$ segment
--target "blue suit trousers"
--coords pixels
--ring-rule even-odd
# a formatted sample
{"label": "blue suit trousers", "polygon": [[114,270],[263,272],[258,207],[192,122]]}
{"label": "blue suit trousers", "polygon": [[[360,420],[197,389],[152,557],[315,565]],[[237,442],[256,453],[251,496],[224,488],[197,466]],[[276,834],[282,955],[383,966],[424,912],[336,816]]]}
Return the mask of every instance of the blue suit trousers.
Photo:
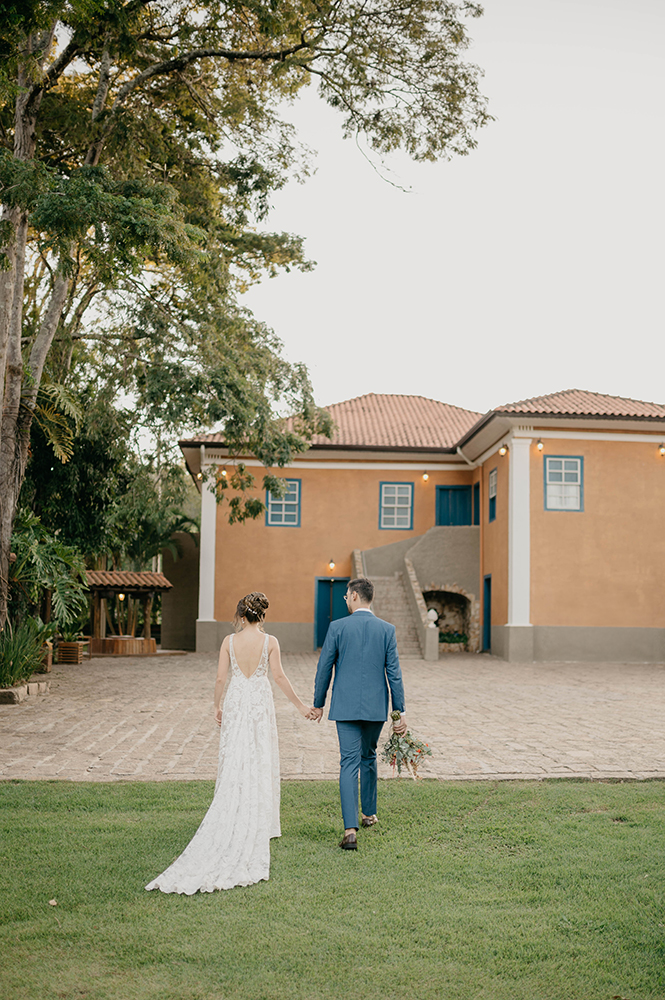
{"label": "blue suit trousers", "polygon": [[367,816],[375,814],[377,805],[377,763],[376,750],[381,731],[383,727],[383,722],[359,720],[359,721],[336,721],[340,751],[340,792],[344,829],[359,828],[358,797],[358,776],[360,772],[360,792],[362,811]]}

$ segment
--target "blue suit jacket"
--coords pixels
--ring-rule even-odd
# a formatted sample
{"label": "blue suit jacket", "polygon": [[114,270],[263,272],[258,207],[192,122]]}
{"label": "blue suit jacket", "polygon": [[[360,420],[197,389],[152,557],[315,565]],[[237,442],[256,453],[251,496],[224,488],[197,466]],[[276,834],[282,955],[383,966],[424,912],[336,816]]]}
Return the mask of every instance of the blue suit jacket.
{"label": "blue suit jacket", "polygon": [[334,678],[329,718],[336,721],[386,721],[388,713],[388,685],[390,689],[393,710],[404,711],[404,694],[395,636],[395,627],[367,611],[359,610],[347,618],[334,621],[330,624],[317,666],[313,705],[318,708],[323,708],[334,667]]}

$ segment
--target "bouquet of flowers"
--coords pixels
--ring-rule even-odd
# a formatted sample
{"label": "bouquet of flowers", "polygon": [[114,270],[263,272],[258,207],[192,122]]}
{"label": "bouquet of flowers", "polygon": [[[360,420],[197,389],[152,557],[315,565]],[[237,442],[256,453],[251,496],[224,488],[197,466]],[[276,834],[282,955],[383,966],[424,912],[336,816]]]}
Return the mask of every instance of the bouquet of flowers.
{"label": "bouquet of flowers", "polygon": [[[417,771],[425,756],[432,756],[432,751],[428,744],[414,738],[407,729],[407,732],[401,735],[393,732],[382,749],[381,756],[383,760],[397,770],[400,775],[403,767],[417,781],[419,777]],[[391,719],[395,721],[399,720],[401,716],[399,712],[391,712]]]}

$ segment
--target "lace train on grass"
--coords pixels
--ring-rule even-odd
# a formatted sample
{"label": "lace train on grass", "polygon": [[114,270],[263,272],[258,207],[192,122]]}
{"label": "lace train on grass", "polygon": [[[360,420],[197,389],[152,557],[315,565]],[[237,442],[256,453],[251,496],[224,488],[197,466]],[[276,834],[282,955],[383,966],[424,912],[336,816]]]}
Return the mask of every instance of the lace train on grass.
{"label": "lace train on grass", "polygon": [[259,666],[248,679],[239,669],[230,638],[231,679],[224,703],[220,741],[218,775],[213,800],[195,835],[183,852],[164,872],[146,886],[147,890],[158,889],[166,893],[192,894],[249,885],[269,878],[271,838],[280,836],[280,781],[277,733],[272,692],[267,675],[269,638],[267,635]]}

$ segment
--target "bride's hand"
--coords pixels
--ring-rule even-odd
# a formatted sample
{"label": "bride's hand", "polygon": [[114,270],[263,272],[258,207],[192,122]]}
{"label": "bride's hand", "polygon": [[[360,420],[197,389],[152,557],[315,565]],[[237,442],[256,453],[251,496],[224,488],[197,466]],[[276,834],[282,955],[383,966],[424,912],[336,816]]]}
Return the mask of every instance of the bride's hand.
{"label": "bride's hand", "polygon": [[303,717],[307,719],[311,718],[310,714],[312,710],[311,707],[306,706],[302,701],[298,708],[299,712]]}
{"label": "bride's hand", "polygon": [[221,707],[215,710],[215,720],[217,724],[217,725],[221,726],[222,718],[222,709]]}

